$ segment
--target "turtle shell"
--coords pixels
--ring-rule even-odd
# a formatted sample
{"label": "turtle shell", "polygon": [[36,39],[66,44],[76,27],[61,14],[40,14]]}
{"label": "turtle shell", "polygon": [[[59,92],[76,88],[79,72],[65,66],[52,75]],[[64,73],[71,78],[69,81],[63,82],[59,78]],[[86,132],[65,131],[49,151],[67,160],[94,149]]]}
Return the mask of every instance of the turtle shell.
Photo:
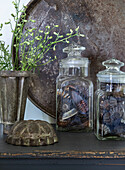
{"label": "turtle shell", "polygon": [[52,126],[48,122],[40,120],[25,120],[17,122],[13,125],[13,126],[9,133],[7,137],[7,143],[16,145],[33,146],[37,146],[46,145],[55,144],[53,143],[58,142],[58,139],[54,130]]}

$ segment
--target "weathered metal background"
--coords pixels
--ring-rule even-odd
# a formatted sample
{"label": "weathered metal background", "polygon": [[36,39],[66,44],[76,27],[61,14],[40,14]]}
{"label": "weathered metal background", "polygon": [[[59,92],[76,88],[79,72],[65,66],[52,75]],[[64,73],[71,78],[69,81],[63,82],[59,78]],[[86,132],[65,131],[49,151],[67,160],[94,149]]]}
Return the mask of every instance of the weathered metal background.
{"label": "weathered metal background", "polygon": [[[27,14],[27,18],[32,17],[31,18],[36,20],[36,23],[33,23],[26,27],[37,27],[41,29],[44,29],[46,25],[58,24],[60,27],[60,32],[63,34],[68,33],[70,28],[74,29],[78,26],[80,26],[80,32],[86,35],[86,39],[84,38],[76,39],[72,39],[76,42],[78,41],[81,45],[86,47],[86,51],[82,55],[89,58],[91,63],[90,66],[90,74],[96,89],[96,73],[101,70],[104,69],[101,64],[104,60],[108,59],[113,57],[125,62],[125,4],[125,0],[79,0],[33,0],[28,4]],[[29,97],[34,104],[49,115],[55,118],[56,112],[56,78],[58,74],[58,63],[60,59],[66,57],[66,55],[62,53],[62,49],[67,45],[65,44],[59,44],[56,52],[49,52],[45,57],[45,61],[49,56],[53,57],[56,53],[58,59],[40,68],[40,73],[37,73],[37,76],[34,76],[29,92]],[[125,67],[121,70],[125,71]]]}

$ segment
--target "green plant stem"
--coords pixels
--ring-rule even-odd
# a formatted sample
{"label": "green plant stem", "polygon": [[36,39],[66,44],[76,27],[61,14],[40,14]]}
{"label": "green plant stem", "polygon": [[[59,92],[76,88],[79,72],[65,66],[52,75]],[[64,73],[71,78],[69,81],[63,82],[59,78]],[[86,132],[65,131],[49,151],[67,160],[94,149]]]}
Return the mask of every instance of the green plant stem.
{"label": "green plant stem", "polygon": [[[64,39],[63,35],[59,35],[61,31],[57,32],[52,32],[59,26],[57,25],[56,25],[51,28],[50,26],[46,26],[45,31],[39,30],[34,29],[36,28],[28,29],[28,27],[23,35],[23,31],[25,23],[30,23],[35,21],[30,19],[29,22],[26,18],[26,8],[24,5],[20,10],[20,0],[16,0],[13,2],[15,9],[15,14],[11,14],[15,22],[15,27],[13,30],[12,20],[9,20],[9,22],[5,23],[10,25],[11,31],[13,34],[11,50],[11,53],[9,53],[8,47],[5,46],[5,43],[2,44],[2,41],[0,41],[0,48],[1,52],[0,61],[1,64],[0,69],[7,69],[25,71],[35,71],[36,68],[38,64],[43,65],[47,64],[51,61],[55,60],[55,58],[53,59],[50,58],[46,63],[40,64],[46,53],[52,49],[55,51],[56,49],[56,45],[62,42],[64,42],[69,43],[69,39],[80,35],[78,32],[79,27],[76,29],[74,34],[72,29],[70,29],[70,33],[66,34],[65,38]],[[15,58],[12,66],[12,59],[13,49],[15,49]],[[2,30],[3,24],[1,24],[0,27],[0,31]],[[19,66],[19,58],[21,63]],[[2,35],[0,32],[0,36]],[[51,35],[49,34],[54,33]],[[37,47],[36,45],[37,42]],[[20,53],[20,58],[19,56]]]}

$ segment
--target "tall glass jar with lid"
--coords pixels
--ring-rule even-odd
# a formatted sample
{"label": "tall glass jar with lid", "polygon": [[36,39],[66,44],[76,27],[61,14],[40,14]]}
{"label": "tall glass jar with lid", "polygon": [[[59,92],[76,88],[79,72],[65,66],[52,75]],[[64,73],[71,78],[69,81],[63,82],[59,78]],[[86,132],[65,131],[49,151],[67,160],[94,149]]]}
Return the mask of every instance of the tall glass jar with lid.
{"label": "tall glass jar with lid", "polygon": [[58,130],[65,131],[85,131],[87,132],[92,130],[93,128],[93,84],[88,78],[88,68],[89,62],[87,58],[85,58],[81,57],[81,52],[86,48],[81,46],[74,43],[69,46],[63,49],[63,52],[68,54],[68,58],[61,60],[59,67],[59,75],[57,78],[57,83],[56,92],[57,90],[56,99],[56,126]]}
{"label": "tall glass jar with lid", "polygon": [[125,138],[125,72],[120,71],[120,67],[125,65],[120,61],[115,59],[111,59],[104,62],[103,61],[103,65],[106,66],[106,70],[102,71],[101,71],[97,74],[98,84],[97,90],[95,93],[95,133],[98,139],[102,140],[115,139],[117,140]]}

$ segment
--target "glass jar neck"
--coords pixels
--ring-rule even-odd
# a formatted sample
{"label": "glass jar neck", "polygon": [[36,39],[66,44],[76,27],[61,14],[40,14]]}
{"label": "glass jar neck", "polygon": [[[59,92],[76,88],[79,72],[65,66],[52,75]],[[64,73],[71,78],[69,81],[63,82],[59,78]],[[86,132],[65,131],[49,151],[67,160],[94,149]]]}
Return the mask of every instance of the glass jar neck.
{"label": "glass jar neck", "polygon": [[88,75],[88,67],[71,67],[67,68],[59,68],[59,74],[65,76],[80,76],[87,77]]}
{"label": "glass jar neck", "polygon": [[98,89],[99,87],[102,91],[107,92],[112,92],[113,91],[112,84],[113,83],[100,82],[98,82]]}
{"label": "glass jar neck", "polygon": [[98,80],[98,84],[97,88],[105,92],[119,92],[121,90],[121,86],[124,84],[125,87],[125,83],[114,83],[100,82]]}

